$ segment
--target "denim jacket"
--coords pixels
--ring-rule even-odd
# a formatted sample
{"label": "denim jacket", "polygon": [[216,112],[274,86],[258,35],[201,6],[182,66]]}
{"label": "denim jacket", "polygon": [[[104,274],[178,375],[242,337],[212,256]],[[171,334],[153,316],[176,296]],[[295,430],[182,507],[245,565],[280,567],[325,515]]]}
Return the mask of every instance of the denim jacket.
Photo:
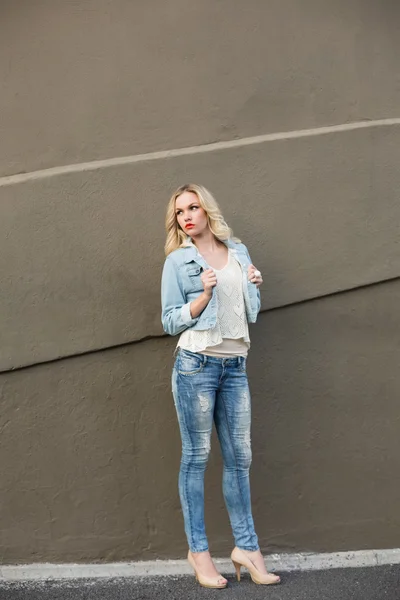
{"label": "denim jacket", "polygon": [[[216,292],[214,287],[210,302],[197,318],[191,318],[190,303],[198,297],[204,290],[201,280],[202,271],[210,268],[189,238],[188,244],[172,252],[165,260],[162,277],[161,289],[162,311],[162,324],[165,332],[171,335],[179,334],[189,327],[198,330],[213,329],[217,322],[218,309]],[[256,285],[248,281],[248,270],[251,260],[246,246],[240,243],[236,243],[229,239],[225,243],[241,266],[244,299],[248,323],[255,323],[260,309],[260,293]]]}

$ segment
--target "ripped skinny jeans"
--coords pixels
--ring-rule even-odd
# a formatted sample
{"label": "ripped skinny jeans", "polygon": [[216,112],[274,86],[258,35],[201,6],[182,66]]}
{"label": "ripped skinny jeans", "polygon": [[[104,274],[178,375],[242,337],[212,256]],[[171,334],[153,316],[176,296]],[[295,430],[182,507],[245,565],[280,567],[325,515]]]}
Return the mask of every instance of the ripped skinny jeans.
{"label": "ripped skinny jeans", "polygon": [[214,419],[221,448],[223,460],[223,492],[236,545],[240,549],[254,551],[259,549],[257,536],[255,532],[251,508],[249,473],[251,462],[251,444],[250,437],[251,415],[251,402],[246,370],[246,357],[220,358],[212,357],[180,349],[176,358],[172,376],[172,387],[182,440],[182,454],[179,478],[179,491],[189,549],[193,552],[207,551],[208,547],[204,519],[204,476],[210,452],[210,439]]}

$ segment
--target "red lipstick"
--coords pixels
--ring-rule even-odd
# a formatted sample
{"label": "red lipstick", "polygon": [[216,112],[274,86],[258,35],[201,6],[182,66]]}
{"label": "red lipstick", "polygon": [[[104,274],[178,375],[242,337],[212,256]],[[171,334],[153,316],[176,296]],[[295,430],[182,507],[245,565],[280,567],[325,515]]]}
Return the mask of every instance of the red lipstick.
{"label": "red lipstick", "polygon": [[194,225],[190,223],[185,226],[186,229],[190,229],[194,227]]}

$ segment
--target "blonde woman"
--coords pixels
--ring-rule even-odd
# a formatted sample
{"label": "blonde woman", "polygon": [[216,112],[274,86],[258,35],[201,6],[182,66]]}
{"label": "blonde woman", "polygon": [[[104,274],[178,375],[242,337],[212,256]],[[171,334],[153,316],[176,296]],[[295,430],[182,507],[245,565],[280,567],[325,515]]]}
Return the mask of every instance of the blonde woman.
{"label": "blonde woman", "polygon": [[210,437],[214,420],[221,447],[224,465],[223,480],[223,491],[236,545],[231,555],[239,581],[241,566],[247,567],[255,584],[278,584],[281,578],[267,572],[255,532],[251,508],[249,473],[251,461],[250,427],[251,415],[250,395],[246,371],[246,360],[250,344],[248,324],[256,321],[260,306],[260,294],[258,289],[262,282],[262,275],[252,264],[246,247],[235,238],[225,221],[214,198],[202,185],[188,184],[180,187],[172,196],[168,205],[166,221],[167,239],[165,248],[166,256],[162,279],[162,321],[164,329],[169,335],[179,335],[176,358],[172,378],[172,387],[182,440],[182,455],[179,479],[179,490],[189,551],[188,559],[200,584],[206,587],[225,588],[228,582],[217,570],[210,556],[204,521],[204,474],[210,451]]}

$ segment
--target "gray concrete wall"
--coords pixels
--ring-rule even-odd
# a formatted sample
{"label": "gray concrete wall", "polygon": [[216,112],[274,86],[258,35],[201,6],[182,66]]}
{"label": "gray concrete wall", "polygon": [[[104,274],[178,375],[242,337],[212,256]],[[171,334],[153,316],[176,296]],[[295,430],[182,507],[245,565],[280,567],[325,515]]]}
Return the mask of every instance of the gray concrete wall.
{"label": "gray concrete wall", "polygon": [[[254,403],[254,463],[252,474],[255,516],[263,550],[336,550],[398,546],[400,488],[392,473],[399,472],[398,410],[399,318],[400,124],[378,124],[375,120],[400,118],[398,8],[395,2],[285,0],[278,2],[197,2],[58,1],[19,5],[4,1],[0,26],[0,281],[0,389],[2,408],[0,419],[0,546],[3,562],[115,560],[184,556],[185,544],[176,485],[179,456],[179,437],[168,383],[175,340],[161,336],[159,291],[165,205],[172,188],[188,180],[204,183],[216,194],[231,225],[250,248],[255,264],[264,272],[263,311],[258,326],[252,329],[253,347],[249,365]],[[213,551],[226,554],[232,542],[220,490],[220,462],[216,442],[207,480],[207,516]],[[310,129],[304,136],[240,142],[245,137]],[[188,147],[192,153],[139,158],[135,155]],[[207,153],[199,146],[213,142],[228,142]],[[106,161],[90,171],[85,163],[100,159]],[[344,125],[349,127],[321,132],[316,127]],[[355,129],[357,121],[370,121],[370,127]]]}

